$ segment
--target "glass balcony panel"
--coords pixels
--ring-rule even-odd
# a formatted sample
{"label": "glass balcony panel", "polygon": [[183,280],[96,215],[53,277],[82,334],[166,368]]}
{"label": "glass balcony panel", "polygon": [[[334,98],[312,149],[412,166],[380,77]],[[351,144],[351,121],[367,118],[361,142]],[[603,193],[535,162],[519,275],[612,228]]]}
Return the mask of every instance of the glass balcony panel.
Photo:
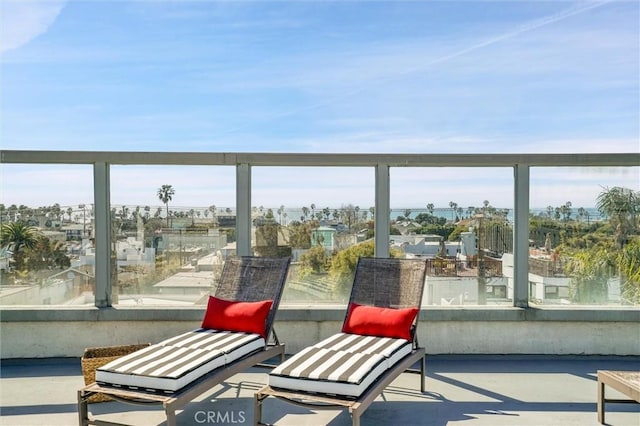
{"label": "glass balcony panel", "polygon": [[513,283],[503,271],[503,261],[513,258],[513,170],[509,168],[390,168],[391,227],[391,256],[415,258],[425,258],[429,265],[424,292],[423,305],[457,306],[462,305],[511,305],[513,298]]}
{"label": "glass balcony panel", "polygon": [[235,254],[235,168],[220,166],[111,166],[112,280],[116,284],[112,290],[114,304],[128,306],[165,305],[186,306],[206,303],[209,294],[220,273],[226,257]]}
{"label": "glass balcony panel", "polygon": [[640,167],[537,167],[531,169],[530,182],[530,246],[529,269],[529,297],[531,303],[546,305],[623,305],[640,303],[640,240],[638,222],[640,210]]}
{"label": "glass balcony panel", "polygon": [[311,303],[347,304],[357,256],[374,256],[373,225],[373,210],[375,195],[374,168],[326,167],[254,167],[252,171],[252,245],[254,254],[264,256],[292,256],[292,262],[282,301],[283,304]]}
{"label": "glass balcony panel", "polygon": [[74,305],[93,304],[94,292],[94,268],[92,248],[93,228],[93,171],[90,165],[43,165],[3,164],[0,170],[2,189],[0,193],[0,227],[2,231],[2,242],[0,246],[0,305]]}

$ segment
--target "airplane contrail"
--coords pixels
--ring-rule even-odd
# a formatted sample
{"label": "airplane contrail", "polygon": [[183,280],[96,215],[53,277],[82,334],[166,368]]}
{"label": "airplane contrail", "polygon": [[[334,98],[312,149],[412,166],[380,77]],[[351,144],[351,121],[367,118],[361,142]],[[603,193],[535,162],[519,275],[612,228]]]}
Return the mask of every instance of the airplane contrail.
{"label": "airplane contrail", "polygon": [[[537,29],[602,6],[611,3],[616,0],[604,0],[602,1],[581,3],[556,13],[521,25],[513,30],[487,39],[447,55],[436,58],[423,65],[397,73],[392,76],[380,78],[373,81],[382,82],[397,79],[398,77],[421,72],[434,65],[445,62],[477,50]],[[294,115],[298,113],[317,109],[334,103],[366,90],[368,88],[360,87],[343,93],[339,95],[318,103],[272,115],[268,119],[277,119]],[[228,130],[223,133],[232,133],[250,126],[239,126]]]}

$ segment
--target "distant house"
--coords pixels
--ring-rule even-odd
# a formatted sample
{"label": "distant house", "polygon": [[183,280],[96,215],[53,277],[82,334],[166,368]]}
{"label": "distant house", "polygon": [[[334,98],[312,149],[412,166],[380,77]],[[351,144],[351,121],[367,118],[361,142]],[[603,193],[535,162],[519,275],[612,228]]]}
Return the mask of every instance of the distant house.
{"label": "distant house", "polygon": [[7,246],[3,247],[0,247],[0,270],[5,271],[5,272],[9,270],[9,263],[12,253]]}
{"label": "distant house", "polygon": [[66,280],[70,280],[72,283],[74,288],[80,291],[89,289],[95,285],[95,278],[91,268],[83,267],[82,268],[76,267],[71,267],[52,275],[47,278],[48,281],[61,279]]}
{"label": "distant house", "polygon": [[68,224],[61,227],[61,231],[65,233],[67,240],[76,240],[80,241],[83,237],[83,233],[86,228],[83,224]]}
{"label": "distant house", "polygon": [[45,230],[41,230],[42,234],[46,237],[51,241],[57,241],[64,242],[68,239],[67,234],[65,231],[58,231],[43,229]]}
{"label": "distant house", "polygon": [[322,245],[327,251],[331,251],[335,248],[336,242],[335,240],[337,232],[336,228],[325,226],[320,226],[312,231],[311,241],[312,245]]}
{"label": "distant house", "polygon": [[444,241],[442,237],[438,235],[427,234],[423,235],[392,235],[390,238],[390,246],[403,251],[412,257],[436,258],[436,256],[447,257],[455,257],[460,249],[460,242],[448,241]]}
{"label": "distant house", "polygon": [[407,220],[403,220],[405,221],[396,221],[393,226],[400,231],[402,235],[408,235],[421,228],[420,224],[416,222]]}
{"label": "distant house", "polygon": [[214,280],[214,272],[210,270],[197,271],[193,270],[188,272],[179,272],[154,285],[162,295],[193,295],[198,296],[211,291]]}

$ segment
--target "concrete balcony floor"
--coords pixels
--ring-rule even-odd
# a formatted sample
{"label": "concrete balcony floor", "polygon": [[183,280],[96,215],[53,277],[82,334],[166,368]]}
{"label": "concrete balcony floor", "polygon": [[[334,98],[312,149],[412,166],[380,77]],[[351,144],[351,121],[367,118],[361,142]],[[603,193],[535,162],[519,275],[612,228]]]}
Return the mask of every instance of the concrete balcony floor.
{"label": "concrete balcony floor", "polygon": [[[420,393],[417,374],[403,373],[364,414],[361,421],[364,426],[393,425],[465,425],[474,426],[533,425],[537,426],[558,425],[598,425],[596,413],[596,370],[640,370],[640,361],[637,357],[571,356],[427,356],[427,393]],[[79,359],[8,360],[2,361],[0,384],[0,424],[8,426],[33,425],[77,425],[76,391],[84,384]],[[253,424],[253,393],[267,382],[267,369],[253,368],[215,387],[191,403],[178,416],[178,425],[224,424]],[[270,398],[264,404],[264,421],[281,425],[350,425],[350,417],[346,411],[311,411]],[[142,407],[113,402],[90,404],[90,411],[100,419],[146,426],[164,424],[163,412],[160,407]],[[640,405],[611,403],[606,406],[606,420],[609,425],[640,426]],[[607,387],[607,397],[623,397]]]}

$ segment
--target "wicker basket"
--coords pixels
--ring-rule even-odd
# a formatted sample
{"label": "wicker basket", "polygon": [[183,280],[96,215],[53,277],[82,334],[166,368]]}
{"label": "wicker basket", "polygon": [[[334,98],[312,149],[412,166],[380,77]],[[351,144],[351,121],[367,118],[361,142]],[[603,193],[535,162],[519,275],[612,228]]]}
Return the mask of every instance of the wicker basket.
{"label": "wicker basket", "polygon": [[[95,377],[96,369],[120,357],[149,346],[149,342],[144,344],[89,348],[85,349],[81,361],[85,385],[91,384],[95,382]],[[94,394],[88,400],[89,403],[111,401],[113,399],[103,394]]]}

